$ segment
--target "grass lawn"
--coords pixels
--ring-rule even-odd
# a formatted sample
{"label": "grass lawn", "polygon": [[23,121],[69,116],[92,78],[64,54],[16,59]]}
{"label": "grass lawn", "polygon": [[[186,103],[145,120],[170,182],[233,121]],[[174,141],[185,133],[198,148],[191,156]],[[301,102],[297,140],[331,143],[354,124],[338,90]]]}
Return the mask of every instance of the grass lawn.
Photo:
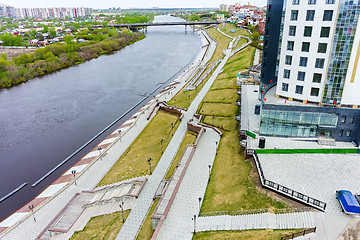
{"label": "grass lawn", "polygon": [[[226,210],[232,211],[244,209],[252,209],[269,208],[276,209],[285,207],[283,203],[272,199],[256,190],[255,185],[255,181],[250,175],[251,167],[251,163],[245,160],[239,144],[238,122],[235,120],[235,116],[239,109],[235,104],[238,97],[236,93],[237,89],[236,82],[236,74],[250,65],[252,60],[251,56],[255,49],[250,46],[231,57],[224,67],[224,71],[220,74],[207,94],[205,99],[212,99],[216,100],[220,99],[219,103],[213,102],[203,102],[198,111],[201,114],[207,115],[201,120],[205,123],[219,127],[222,125],[225,130],[221,139],[211,174],[209,183],[207,187],[203,203],[201,208],[201,212],[225,211]],[[225,101],[224,98],[231,104],[225,104],[220,101]],[[218,96],[219,92],[223,94],[222,98]],[[226,90],[217,90],[226,87]],[[215,115],[214,121],[211,115]],[[219,117],[221,116],[229,116],[227,117]]]}
{"label": "grass lawn", "polygon": [[[159,111],[155,116],[134,141],[114,165],[97,186],[101,186],[121,181],[126,179],[149,174],[149,166],[147,159],[151,158],[151,166],[153,171],[161,157],[162,153],[160,141],[164,138],[163,145],[164,152],[171,139],[173,134],[179,125],[178,116]],[[171,127],[171,123],[175,123],[173,129]]]}
{"label": "grass lawn", "polygon": [[[122,215],[121,211],[112,213],[91,218],[82,231],[76,231],[70,239],[72,240],[95,239],[115,239],[121,228],[123,224],[122,219]],[[124,213],[124,218],[126,219],[130,212],[130,210],[126,210]]]}
{"label": "grass lawn", "polygon": [[[196,90],[188,91],[184,92],[182,88],[171,100],[167,102],[169,105],[183,108],[188,109],[188,108],[193,100],[194,99],[210,77],[212,73],[212,71],[202,82],[197,88]],[[218,32],[216,29],[212,28],[206,30],[217,42],[218,40],[218,44],[214,53],[212,57],[208,63],[209,64],[207,68],[206,68],[204,72],[206,72],[208,68],[210,68],[213,62],[220,58],[223,58],[223,50],[225,50],[228,46],[228,45],[231,41],[231,39]]]}
{"label": "grass lawn", "polygon": [[169,179],[172,175],[175,170],[176,166],[177,166],[180,159],[187,145],[191,145],[194,144],[197,137],[197,134],[189,131],[185,134],[185,136],[175,157],[173,160],[171,165],[165,177],[165,179]]}
{"label": "grass lawn", "polygon": [[151,217],[160,199],[156,199],[153,203],[149,212],[144,222],[136,239],[139,240],[150,240],[153,234],[152,223]]}
{"label": "grass lawn", "polygon": [[232,231],[215,231],[201,232],[197,233],[193,236],[193,240],[205,240],[225,239],[229,240],[233,239],[250,240],[278,240],[283,236],[301,231],[301,229],[274,230],[270,229],[265,229],[263,230],[254,230]]}
{"label": "grass lawn", "polygon": [[210,91],[208,92],[203,100],[205,102],[211,102],[226,103],[230,103],[234,104],[236,103],[230,100],[236,99],[240,96],[232,89],[218,89],[220,90],[216,90]]}
{"label": "grass lawn", "polygon": [[[247,30],[241,28],[237,28],[234,24],[228,23],[226,23],[224,28],[219,28],[220,30],[229,35],[233,37],[235,37],[241,35],[245,36],[249,36],[249,32],[248,34]],[[235,33],[232,33],[231,30],[234,29],[235,31]]]}
{"label": "grass lawn", "polygon": [[243,38],[241,38],[238,42],[236,46],[234,46],[234,48],[238,48],[247,43],[249,41],[247,39]]}

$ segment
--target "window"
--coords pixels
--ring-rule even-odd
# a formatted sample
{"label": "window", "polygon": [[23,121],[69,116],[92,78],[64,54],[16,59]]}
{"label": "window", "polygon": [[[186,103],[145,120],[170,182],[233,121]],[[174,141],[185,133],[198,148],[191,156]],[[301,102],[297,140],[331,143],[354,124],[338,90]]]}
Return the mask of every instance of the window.
{"label": "window", "polygon": [[347,118],[344,114],[341,118],[341,123],[346,123],[346,120]]}
{"label": "window", "polygon": [[306,67],[307,66],[307,62],[308,58],[306,57],[300,57],[299,66]]}
{"label": "window", "polygon": [[318,96],[319,94],[319,88],[311,88],[311,90],[310,95],[313,96]]}
{"label": "window", "polygon": [[320,37],[329,37],[330,29],[330,27],[322,27],[321,30]]}
{"label": "window", "polygon": [[292,20],[296,21],[298,18],[298,10],[291,10],[291,20]]}
{"label": "window", "polygon": [[306,19],[306,21],[314,21],[315,11],[316,10],[307,10]]}
{"label": "window", "polygon": [[289,36],[295,36],[296,32],[296,26],[289,26]]}
{"label": "window", "polygon": [[305,72],[299,71],[298,73],[297,80],[302,81],[306,80],[305,79]]}
{"label": "window", "polygon": [[351,117],[351,122],[350,120],[351,124],[355,124],[355,117]]}
{"label": "window", "polygon": [[302,45],[302,50],[300,51],[305,52],[309,52],[310,42],[303,42]]}
{"label": "window", "polygon": [[316,58],[315,67],[316,68],[323,68],[324,67],[324,63],[325,59],[321,58]]}
{"label": "window", "polygon": [[286,91],[288,91],[288,87],[290,85],[286,83],[282,83],[282,91],[288,92]]}
{"label": "window", "polygon": [[283,77],[287,79],[291,78],[290,77],[290,70],[286,69],[284,69],[284,73]]}
{"label": "window", "polygon": [[267,23],[270,23],[270,17],[267,17]]}
{"label": "window", "polygon": [[323,17],[323,21],[332,21],[333,11],[334,10],[325,10],[324,13]]}
{"label": "window", "polygon": [[292,3],[294,5],[299,5],[299,0],[293,0]]}
{"label": "window", "polygon": [[312,5],[316,4],[316,0],[308,0],[308,4],[311,5]]}
{"label": "window", "polygon": [[313,78],[313,82],[316,83],[320,83],[321,81],[322,74],[318,73],[314,73]]}
{"label": "window", "polygon": [[348,130],[346,133],[346,137],[350,137],[351,135],[351,130]]}
{"label": "window", "polygon": [[342,128],[339,132],[339,136],[342,137],[344,132],[344,130]]}
{"label": "window", "polygon": [[308,26],[305,26],[304,29],[304,36],[307,37],[311,37],[312,33],[312,27]]}
{"label": "window", "polygon": [[316,52],[321,53],[326,53],[327,43],[319,43],[318,47],[318,51]]}
{"label": "window", "polygon": [[286,55],[285,62],[285,64],[290,65],[292,64],[292,56]]}
{"label": "window", "polygon": [[269,29],[266,29],[266,35],[268,35]]}
{"label": "window", "polygon": [[287,50],[291,50],[291,52],[294,48],[294,41],[288,41],[287,44]]}
{"label": "window", "polygon": [[326,2],[324,3],[329,4],[335,4],[335,0],[326,0]]}
{"label": "window", "polygon": [[271,6],[273,5],[269,4],[268,8],[268,12],[272,11],[271,10]]}
{"label": "window", "polygon": [[297,85],[296,86],[295,93],[300,94],[302,94],[303,90],[303,86]]}

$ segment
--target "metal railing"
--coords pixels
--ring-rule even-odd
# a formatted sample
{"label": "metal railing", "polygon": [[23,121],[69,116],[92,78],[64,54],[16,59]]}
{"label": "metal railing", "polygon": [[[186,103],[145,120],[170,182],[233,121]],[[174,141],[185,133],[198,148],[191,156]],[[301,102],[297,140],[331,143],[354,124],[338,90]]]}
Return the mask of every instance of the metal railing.
{"label": "metal railing", "polygon": [[316,227],[308,229],[306,229],[302,230],[304,231],[299,231],[299,232],[287,235],[280,238],[280,240],[286,240],[293,239],[300,236],[305,236],[307,234],[311,233],[315,233],[316,231]]}

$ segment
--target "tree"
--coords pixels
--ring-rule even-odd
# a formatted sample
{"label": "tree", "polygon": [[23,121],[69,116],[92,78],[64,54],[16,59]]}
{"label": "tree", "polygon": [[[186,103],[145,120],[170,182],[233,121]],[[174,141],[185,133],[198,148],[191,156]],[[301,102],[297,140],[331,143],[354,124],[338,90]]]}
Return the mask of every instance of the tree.
{"label": "tree", "polygon": [[196,15],[191,15],[190,19],[188,20],[193,21],[200,21],[200,16]]}
{"label": "tree", "polygon": [[10,33],[6,33],[2,35],[1,34],[0,38],[3,42],[3,45],[6,46],[23,46],[24,44],[23,40],[21,36],[14,36],[14,35]]}
{"label": "tree", "polygon": [[251,41],[252,39],[252,44],[253,46],[257,46],[260,39],[260,35],[257,31],[253,31],[250,37]]}
{"label": "tree", "polygon": [[255,28],[254,26],[249,26],[249,30],[252,32],[254,32]]}
{"label": "tree", "polygon": [[108,22],[104,21],[102,23],[103,27],[108,27]]}
{"label": "tree", "polygon": [[68,35],[69,36],[65,36],[63,39],[66,44],[70,44],[74,42],[71,41],[74,39],[74,36]]}

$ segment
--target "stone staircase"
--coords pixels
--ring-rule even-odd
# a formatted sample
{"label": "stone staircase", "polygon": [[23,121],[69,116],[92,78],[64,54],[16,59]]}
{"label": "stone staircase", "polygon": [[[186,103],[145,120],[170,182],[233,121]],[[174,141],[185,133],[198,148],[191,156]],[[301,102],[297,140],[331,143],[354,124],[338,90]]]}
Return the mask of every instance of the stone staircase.
{"label": "stone staircase", "polygon": [[196,231],[228,230],[235,230],[258,229],[282,229],[305,228],[310,228],[315,227],[315,223],[311,212],[295,212],[293,213],[275,214],[271,213],[267,213],[253,214],[232,216],[228,215],[215,216],[203,217],[199,217],[196,224]]}

